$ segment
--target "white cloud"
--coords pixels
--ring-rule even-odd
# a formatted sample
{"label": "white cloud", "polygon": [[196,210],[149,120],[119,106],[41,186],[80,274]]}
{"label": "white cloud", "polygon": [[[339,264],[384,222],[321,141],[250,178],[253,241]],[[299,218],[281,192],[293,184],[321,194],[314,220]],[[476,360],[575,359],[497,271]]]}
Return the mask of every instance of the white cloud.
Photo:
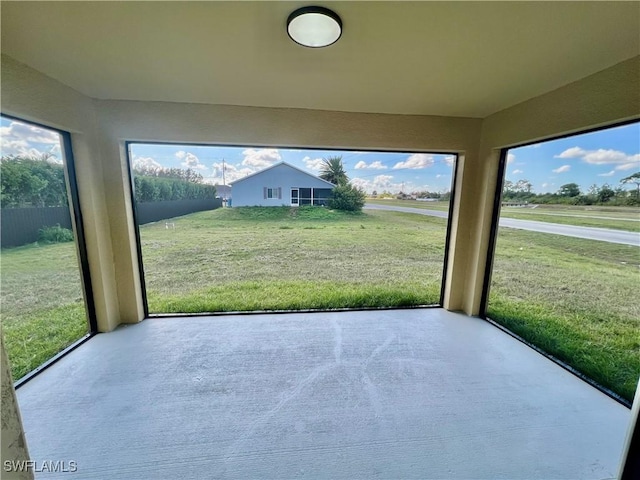
{"label": "white cloud", "polygon": [[145,169],[161,169],[163,168],[161,164],[151,157],[138,157],[134,155],[133,158],[133,168],[136,169],[140,168]]}
{"label": "white cloud", "polygon": [[368,192],[372,192],[373,190],[377,190],[381,191],[385,190],[390,191],[399,191],[401,187],[401,183],[393,183],[392,181],[394,177],[391,175],[377,175],[373,180],[369,180],[361,178],[353,178],[350,182],[351,184],[364,190]]}
{"label": "white cloud", "polygon": [[397,163],[392,169],[400,169],[404,168],[413,169],[421,169],[430,167],[434,164],[434,160],[432,155],[425,154],[419,153],[421,154],[413,154],[408,157],[406,161]]}
{"label": "white cloud", "polygon": [[[8,126],[0,127],[0,149],[3,156],[14,155],[39,157],[47,153],[55,155],[56,157],[61,156],[60,147],[60,136],[55,132],[19,122],[11,122]],[[61,163],[61,158],[52,158],[50,161],[57,163]]]}
{"label": "white cloud", "polygon": [[255,167],[264,168],[272,165],[281,160],[281,158],[278,149],[247,149],[242,152],[244,156],[244,159],[241,164],[248,167]]}
{"label": "white cloud", "polygon": [[354,169],[387,169],[387,166],[383,165],[381,161],[375,161],[368,164],[364,161],[360,161],[355,165]]}
{"label": "white cloud", "polygon": [[632,162],[640,163],[640,154],[632,155],[628,155],[623,152],[614,150],[606,150],[600,149],[598,150],[589,152],[583,156],[583,160],[588,163],[597,165],[608,164],[624,164]]}
{"label": "white cloud", "polygon": [[3,138],[10,137],[31,143],[52,144],[56,144],[60,143],[60,137],[56,132],[18,122],[13,122],[7,127],[0,127],[0,134]]}
{"label": "white cloud", "polygon": [[615,170],[622,171],[633,169],[637,169],[640,168],[640,162],[631,162],[625,164],[619,165],[615,167]]}
{"label": "white cloud", "polygon": [[578,147],[572,147],[562,152],[558,155],[554,156],[554,158],[578,158],[583,156],[586,152],[586,151]]}
{"label": "white cloud", "polygon": [[374,178],[373,182],[374,186],[383,187],[388,187],[392,185],[391,181],[394,177],[390,175],[379,175]]}
{"label": "white cloud", "polygon": [[356,187],[360,188],[370,193],[373,189],[371,181],[364,179],[355,177],[357,178],[350,179],[350,183]]}
{"label": "white cloud", "polygon": [[183,159],[183,162],[181,162],[181,167],[188,168],[198,170],[205,170],[207,167],[203,164],[202,164],[197,156],[188,152],[180,151],[175,154],[175,156],[180,159]]}
{"label": "white cloud", "polygon": [[514,162],[516,158],[516,156],[514,154],[510,153],[508,153],[507,158],[507,163],[508,165]]}
{"label": "white cloud", "polygon": [[323,166],[324,162],[322,158],[317,158],[313,159],[307,156],[305,156],[302,160],[305,164],[307,168],[314,171],[318,171],[321,170],[322,166]]}
{"label": "white cloud", "polygon": [[455,156],[451,155],[447,155],[449,156],[445,156],[444,160],[446,165],[452,167],[454,166],[455,160]]}
{"label": "white cloud", "polygon": [[223,163],[212,163],[212,175],[205,177],[205,182],[207,183],[223,185],[224,184],[228,185],[228,184],[260,170],[260,169],[248,167],[242,167],[240,164],[236,165],[224,162],[224,178],[223,175]]}
{"label": "white cloud", "polygon": [[586,150],[579,147],[572,147],[555,156],[555,158],[579,158],[586,163],[594,165],[610,165],[608,164],[618,165],[615,170],[626,170],[634,168],[640,168],[640,153],[633,155],[627,154],[621,151],[610,149]]}
{"label": "white cloud", "polygon": [[517,170],[513,170],[512,174],[514,175],[524,173],[522,170],[516,169]]}
{"label": "white cloud", "polygon": [[555,173],[563,173],[569,171],[571,167],[570,165],[564,165],[560,167],[552,170]]}
{"label": "white cloud", "polygon": [[612,170],[608,172],[603,174],[598,174],[598,176],[605,177],[609,177],[614,175],[615,174],[615,170]]}
{"label": "white cloud", "polygon": [[17,141],[13,142],[3,140],[0,149],[2,156],[16,155],[17,156],[40,157],[46,152],[30,146],[26,143],[21,142]]}
{"label": "white cloud", "polygon": [[[277,149],[247,149],[243,151],[244,159],[241,163],[236,164],[228,163],[224,163],[224,178],[223,175],[223,162],[213,163],[211,167],[212,173],[203,180],[207,183],[222,185],[226,183],[227,185],[233,182],[264,169],[280,160],[280,155]],[[305,156],[303,160],[308,168],[315,169],[313,166],[323,159],[313,159]]]}

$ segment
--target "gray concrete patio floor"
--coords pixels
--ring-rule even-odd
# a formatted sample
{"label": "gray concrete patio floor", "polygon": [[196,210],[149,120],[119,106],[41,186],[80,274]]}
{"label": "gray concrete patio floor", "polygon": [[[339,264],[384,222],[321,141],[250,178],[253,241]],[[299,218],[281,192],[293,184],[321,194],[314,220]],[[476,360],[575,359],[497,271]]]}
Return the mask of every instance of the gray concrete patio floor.
{"label": "gray concrete patio floor", "polygon": [[95,337],[17,390],[31,458],[36,461],[62,460],[78,462],[76,473],[40,474],[35,478],[127,479],[296,478],[606,479],[615,477],[631,411],[485,321],[435,308],[337,313],[279,314],[152,319]]}

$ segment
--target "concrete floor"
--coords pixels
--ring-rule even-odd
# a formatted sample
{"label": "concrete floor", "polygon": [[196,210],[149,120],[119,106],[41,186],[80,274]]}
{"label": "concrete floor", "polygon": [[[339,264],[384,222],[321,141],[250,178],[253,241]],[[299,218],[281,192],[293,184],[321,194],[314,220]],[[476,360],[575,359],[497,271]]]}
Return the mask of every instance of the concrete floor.
{"label": "concrete floor", "polygon": [[[58,474],[59,478],[107,479],[312,478],[602,479],[615,477],[630,414],[629,410],[483,320],[436,309],[152,319],[93,338],[17,391],[32,460],[77,461],[77,472]],[[56,478],[43,472],[35,478]]]}

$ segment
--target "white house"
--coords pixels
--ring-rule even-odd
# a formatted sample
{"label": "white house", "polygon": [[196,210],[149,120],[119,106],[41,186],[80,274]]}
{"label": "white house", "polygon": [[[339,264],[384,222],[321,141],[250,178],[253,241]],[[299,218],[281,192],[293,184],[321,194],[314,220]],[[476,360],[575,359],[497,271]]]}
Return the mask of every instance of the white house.
{"label": "white house", "polygon": [[311,205],[326,205],[331,192],[335,185],[289,164],[281,162],[231,183],[233,190],[233,206],[288,206]]}

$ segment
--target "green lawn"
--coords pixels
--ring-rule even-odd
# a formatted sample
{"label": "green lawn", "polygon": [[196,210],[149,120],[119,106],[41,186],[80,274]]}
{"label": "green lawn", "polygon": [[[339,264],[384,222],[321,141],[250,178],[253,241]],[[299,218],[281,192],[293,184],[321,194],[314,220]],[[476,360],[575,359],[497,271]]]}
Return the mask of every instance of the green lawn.
{"label": "green lawn", "polygon": [[13,379],[17,380],[86,334],[88,330],[75,248],[72,242],[39,246],[37,244],[2,250],[0,255],[1,269],[1,300],[2,328],[8,355],[12,365]]}
{"label": "green lawn", "polygon": [[175,312],[265,310],[435,304],[439,302],[446,223],[444,219],[391,212],[369,212],[365,214],[352,214],[311,207],[301,207],[297,209],[268,207],[223,209],[190,215],[175,220],[175,229],[166,229],[164,222],[141,227],[141,238],[150,313]]}
{"label": "green lawn", "polygon": [[[167,229],[163,221],[140,228],[149,306],[151,313],[393,306],[431,304],[439,302],[446,223],[444,219],[412,214],[371,210],[359,215],[303,207],[297,209],[281,208],[237,208],[203,212],[173,219],[176,228]],[[640,370],[640,307],[636,301],[640,275],[640,248],[517,230],[500,229],[489,306],[489,316],[631,401]],[[73,244],[44,245],[2,250],[2,311],[5,337],[16,379],[86,332]]]}
{"label": "green lawn", "polygon": [[397,206],[426,209],[430,210],[447,211],[449,210],[449,202],[435,201],[400,200],[398,199],[378,199],[366,198],[366,204],[381,205]]}
{"label": "green lawn", "polygon": [[640,370],[640,305],[637,301],[640,282],[640,251],[637,247],[503,228],[499,232],[493,269],[491,291],[487,313],[489,317],[627,399],[632,401]]}

